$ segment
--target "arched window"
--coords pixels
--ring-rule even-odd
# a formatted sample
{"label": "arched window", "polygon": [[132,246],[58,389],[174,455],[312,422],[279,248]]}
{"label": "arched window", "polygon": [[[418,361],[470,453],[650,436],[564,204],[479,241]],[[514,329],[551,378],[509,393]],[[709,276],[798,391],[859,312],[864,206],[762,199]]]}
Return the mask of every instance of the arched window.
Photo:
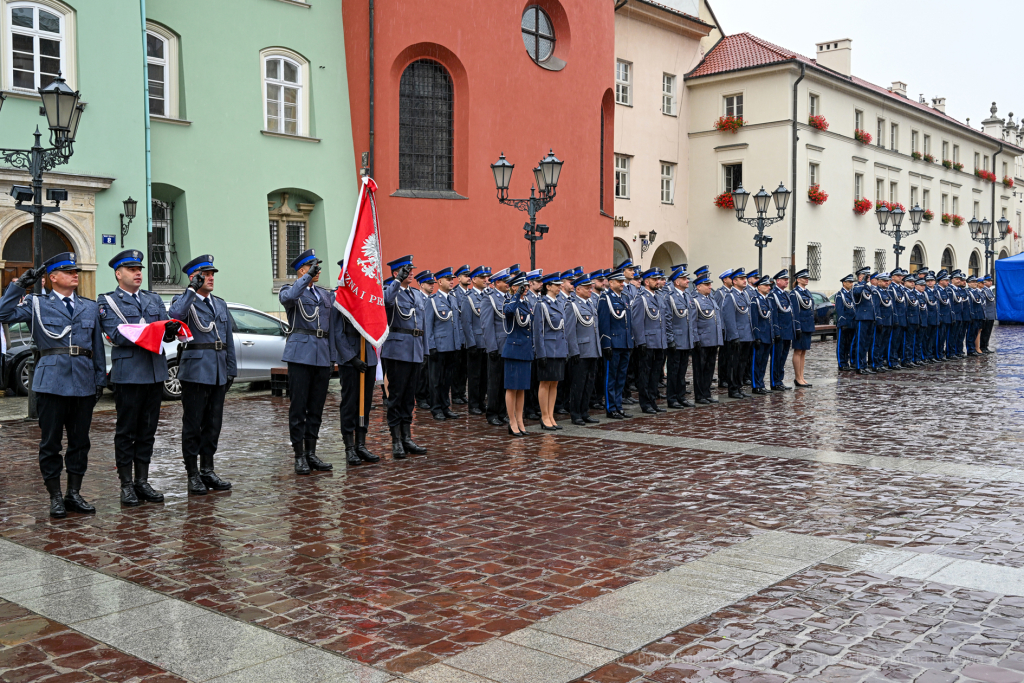
{"label": "arched window", "polygon": [[955,267],[955,259],[954,254],[951,248],[947,247],[943,252],[941,260],[941,268],[950,271]]}
{"label": "arched window", "polygon": [[626,242],[619,238],[613,238],[613,266],[616,266],[627,259],[631,259],[631,252]]}
{"label": "arched window", "polygon": [[178,47],[177,36],[162,26],[149,22],[147,26],[147,71],[149,94],[149,113],[154,116],[173,118],[179,118],[178,97],[178,59],[177,55]]}
{"label": "arched window", "polygon": [[453,82],[446,68],[434,60],[421,59],[410,64],[401,75],[399,99],[399,188],[411,190],[453,191]]}
{"label": "arched window", "polygon": [[921,269],[924,264],[924,257],[921,245],[915,245],[911,252],[910,259],[911,271],[915,272]]}
{"label": "arched window", "polygon": [[11,89],[35,91],[48,85],[60,72],[73,87],[75,79],[65,57],[75,54],[68,49],[69,18],[74,16],[71,10],[58,3],[11,2],[6,5],[5,16],[7,52],[4,56],[7,63],[5,79]]}
{"label": "arched window", "polygon": [[311,133],[309,123],[309,63],[297,53],[283,48],[271,48],[261,51],[263,71],[264,129],[265,133],[310,137]]}
{"label": "arched window", "polygon": [[972,275],[976,276],[980,274],[980,257],[979,252],[975,250],[970,255],[968,267],[968,275]]}
{"label": "arched window", "polygon": [[1009,256],[1008,252],[1005,248],[1000,250],[998,257],[997,255],[997,260],[1000,260],[1008,257]]}
{"label": "arched window", "polygon": [[[7,239],[3,246],[1,259],[5,262],[3,270],[2,285],[5,292],[8,284],[33,266],[34,250],[34,243],[33,226],[29,224],[16,229]],[[74,251],[72,244],[62,232],[51,226],[44,223],[42,235],[42,251],[44,260],[64,251]]]}

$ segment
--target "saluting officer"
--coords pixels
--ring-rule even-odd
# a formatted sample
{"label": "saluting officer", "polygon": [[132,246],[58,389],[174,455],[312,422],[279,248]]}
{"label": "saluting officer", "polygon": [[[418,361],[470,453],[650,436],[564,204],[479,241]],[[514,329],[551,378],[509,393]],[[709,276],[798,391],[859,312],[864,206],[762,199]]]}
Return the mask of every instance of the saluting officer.
{"label": "saluting officer", "polygon": [[459,350],[464,349],[459,304],[456,294],[452,292],[453,277],[452,268],[445,268],[434,274],[437,284],[437,290],[426,301],[425,329],[429,356],[431,407],[432,417],[436,420],[456,419],[462,417],[451,409],[452,384]]}
{"label": "saluting officer", "polygon": [[856,325],[856,332],[854,345],[856,356],[855,366],[860,374],[874,374],[870,361],[874,340],[875,313],[872,298],[873,287],[867,277],[871,268],[863,267],[856,272],[858,282],[851,288],[851,294],[854,306],[854,314]]}
{"label": "saluting officer", "polygon": [[169,312],[169,317],[186,322],[194,339],[180,347],[178,374],[182,389],[182,453],[187,474],[189,495],[205,495],[209,490],[229,490],[233,484],[220,478],[213,468],[222,424],[224,401],[228,387],[237,374],[236,354],[234,346],[231,317],[224,300],[213,295],[215,275],[214,257],[208,254],[196,257],[181,269],[191,279],[183,294],[173,296]]}
{"label": "saluting officer", "polygon": [[606,414],[609,418],[624,419],[632,416],[623,411],[623,393],[626,383],[630,352],[633,346],[632,329],[629,306],[623,295],[625,284],[625,275],[623,271],[617,270],[608,275],[608,287],[598,303],[598,321],[603,358],[605,363],[605,404]]}
{"label": "saluting officer", "polygon": [[601,356],[597,310],[596,312],[597,299],[593,298],[591,276],[584,273],[574,281],[575,295],[566,305],[566,336],[570,361],[569,368],[573,375],[570,385],[570,395],[567,403],[573,424],[581,426],[600,422],[589,415],[589,399],[593,389],[596,367]]}
{"label": "saluting officer", "polygon": [[766,274],[756,282],[755,293],[751,299],[752,328],[754,340],[752,346],[752,393],[760,396],[771,393],[766,387],[764,378],[768,368],[773,346],[773,326],[772,321],[773,311],[768,295],[772,287],[770,279]]}
{"label": "saluting officer", "polygon": [[[531,385],[529,390],[525,392],[523,418],[534,420],[540,420],[541,416],[539,400],[539,386],[537,366],[535,358],[531,350]],[[526,285],[528,289],[525,293],[525,301],[532,315],[535,308],[541,297],[543,269],[536,269],[526,273]],[[532,342],[532,327],[531,329],[531,344]]]}
{"label": "saluting officer", "polygon": [[855,309],[851,291],[856,280],[854,274],[848,274],[840,280],[841,286],[835,297],[835,316],[837,332],[837,361],[839,371],[847,371],[855,369],[852,360],[853,343],[855,336]]}
{"label": "saluting officer", "polygon": [[[28,323],[40,357],[35,367],[32,388],[36,395],[41,439],[39,449],[40,468],[50,499],[50,517],[66,518],[66,511],[94,514],[95,508],[81,497],[80,490],[87,467],[90,446],[89,433],[94,406],[105,382],[105,352],[96,303],[77,294],[80,270],[74,253],[62,252],[45,261],[40,268],[28,270],[10,285],[0,301],[0,323]],[[45,272],[45,295],[25,295]],[[67,490],[62,500],[61,477],[62,469],[67,469]],[[62,437],[67,434],[67,449],[62,462],[61,454]]]}
{"label": "saluting officer", "polygon": [[555,421],[554,408],[558,382],[564,378],[568,347],[565,335],[565,311],[561,302],[557,299],[562,278],[559,273],[552,273],[545,276],[542,281],[546,292],[535,308],[533,330],[534,352],[537,358],[539,387],[539,398],[541,409],[541,429],[548,431],[563,429]]}
{"label": "saluting officer", "polygon": [[[597,349],[599,357],[595,362],[595,375],[591,393],[589,400],[589,409],[604,411],[604,402],[605,364],[600,355],[600,344]],[[590,302],[597,321],[597,309],[607,285],[607,271],[602,269],[590,273],[591,283],[591,297]]]}
{"label": "saluting officer", "polygon": [[[753,341],[753,333],[751,317],[750,302],[744,290],[746,278],[744,269],[740,268],[732,272],[730,279],[734,285],[723,295],[720,307],[725,339],[724,348],[728,348],[728,361],[726,365],[726,382],[729,397],[735,399],[749,398],[749,395],[743,392],[744,359],[747,355],[747,349]],[[719,361],[720,372],[721,374],[721,361]]]}
{"label": "saluting officer", "polygon": [[694,310],[695,314],[694,323],[694,389],[695,403],[700,404],[718,403],[718,399],[711,396],[711,385],[718,349],[723,344],[724,330],[718,305],[711,296],[711,279],[705,276],[695,281]]}
{"label": "saluting officer", "polygon": [[[417,372],[415,397],[416,405],[420,410],[431,410],[430,400],[431,396],[430,377],[430,362],[429,355],[425,349],[423,361]],[[428,270],[423,270],[415,276],[419,288],[414,292],[420,305],[425,312],[430,297],[434,292],[436,281],[432,272]],[[424,345],[426,339],[424,329]]]}
{"label": "saluting officer", "polygon": [[806,353],[810,348],[815,326],[815,308],[813,298],[807,288],[809,281],[809,273],[808,269],[802,269],[794,275],[798,285],[790,292],[791,306],[794,317],[794,337],[792,345],[793,351],[794,385],[799,388],[809,388],[813,386],[804,379],[804,372],[806,357]]}
{"label": "saluting officer", "polygon": [[903,334],[903,343],[901,349],[901,365],[905,367],[917,368],[916,355],[916,340],[920,321],[921,311],[919,297],[915,287],[916,279],[907,272],[901,284],[903,288],[906,302],[906,327]]}
{"label": "saluting officer", "polygon": [[493,426],[504,426],[507,419],[506,414],[504,376],[504,363],[502,355],[507,335],[503,308],[506,295],[509,291],[508,282],[509,272],[506,268],[490,277],[492,288],[484,297],[480,314],[480,318],[486,356],[487,379],[486,388],[486,421]]}
{"label": "saluting officer", "polygon": [[939,324],[936,337],[936,357],[941,361],[949,360],[952,355],[951,333],[950,331],[953,321],[951,292],[949,290],[949,281],[950,277],[948,271],[941,269],[936,275],[937,286],[935,290],[938,300]]}
{"label": "saluting officer", "polygon": [[890,350],[890,368],[899,370],[903,365],[903,351],[907,325],[907,311],[908,305],[905,288],[903,286],[904,270],[897,268],[889,273],[890,283],[888,288],[892,301],[893,320],[891,333]]}
{"label": "saluting officer", "polygon": [[877,275],[878,285],[873,292],[873,300],[876,306],[876,317],[875,338],[873,358],[873,366],[876,371],[882,373],[886,372],[890,369],[892,333],[894,318],[892,294],[889,290],[890,276],[884,272]]}
{"label": "saluting officer", "polygon": [[484,402],[487,389],[487,366],[486,345],[481,318],[483,307],[487,302],[485,298],[490,269],[481,265],[472,271],[472,287],[466,297],[466,305],[462,310],[462,320],[463,332],[467,349],[468,413],[476,415],[484,414]]}
{"label": "saluting officer", "polygon": [[924,345],[923,351],[925,362],[931,364],[940,362],[937,354],[938,344],[938,338],[940,316],[939,311],[939,299],[936,285],[935,274],[930,271],[925,276],[926,288],[924,293],[927,305],[927,333],[923,341]]}
{"label": "saluting officer", "polygon": [[774,284],[768,300],[772,303],[773,327],[773,350],[771,362],[771,391],[784,391],[792,388],[784,384],[786,363],[795,334],[796,328],[792,303],[786,290],[789,283],[789,274],[788,269],[784,269],[773,276]]}
{"label": "saluting officer", "polygon": [[[346,461],[349,466],[358,466],[362,462],[377,463],[381,459],[366,448],[366,439],[378,358],[374,348],[370,343],[365,343],[365,360],[361,359],[361,334],[352,322],[336,307],[332,305],[330,315],[332,356],[338,364],[340,383],[342,387],[340,409],[340,428],[346,452]],[[364,421],[360,425],[359,416],[360,383],[362,383],[363,411]],[[338,262],[339,267],[344,267],[344,260]]]}
{"label": "saluting officer", "polygon": [[287,363],[290,401],[289,412],[289,432],[295,460],[294,470],[297,475],[309,475],[311,470],[330,471],[334,465],[322,461],[316,454],[316,446],[334,361],[330,327],[333,298],[330,291],[316,285],[319,279],[322,261],[316,257],[313,248],[303,252],[291,262],[290,266],[297,278],[294,283],[282,286],[279,293],[279,302],[284,306],[290,327],[282,360]]}
{"label": "saluting officer", "polygon": [[[467,349],[463,333],[463,347],[456,352],[453,374],[453,382],[451,402],[457,405],[466,405],[467,374],[468,369],[467,360]],[[457,268],[453,274],[457,285],[452,289],[459,311],[459,316],[456,322],[462,333],[461,313],[465,306],[465,299],[471,288],[470,265],[466,264]]]}
{"label": "saluting officer", "polygon": [[667,347],[665,329],[665,322],[658,297],[655,293],[655,284],[658,273],[652,268],[642,275],[643,287],[633,299],[631,313],[632,332],[635,343],[635,352],[638,356],[636,380],[642,412],[651,414],[668,411],[657,406],[658,394],[658,381],[661,368],[664,362],[664,351]]}
{"label": "saluting officer", "polygon": [[[166,355],[143,349],[117,331],[120,324],[150,323],[169,319],[163,301],[159,296],[141,289],[143,253],[137,250],[124,250],[107,263],[112,268],[119,287],[101,296],[98,301],[100,324],[112,343],[110,381],[118,387],[115,395],[117,418],[114,442],[116,465],[121,487],[120,502],[127,506],[138,506],[140,501],[163,502],[164,495],[154,490],[148,482],[148,472],[153,452],[164,384],[168,377]],[[165,327],[164,342],[173,341],[181,323],[172,320]]]}
{"label": "saluting officer", "polygon": [[989,347],[992,331],[997,318],[996,295],[992,275],[986,274],[982,280],[982,285],[981,289],[985,298],[984,303],[984,308],[985,316],[980,339],[980,346],[982,353],[988,354],[993,353]]}
{"label": "saluting officer", "polygon": [[413,257],[408,255],[387,263],[396,279],[384,288],[384,301],[389,327],[389,334],[382,347],[381,358],[386,359],[389,387],[389,400],[387,418],[392,440],[392,455],[394,459],[403,459],[408,454],[426,454],[427,450],[411,440],[411,425],[415,398],[417,373],[421,366],[426,353],[424,326],[425,313],[421,298],[412,287]]}
{"label": "saluting officer", "polygon": [[689,278],[684,267],[675,269],[671,275],[672,285],[668,290],[666,313],[667,370],[666,383],[667,408],[678,409],[695,406],[685,398],[686,381],[685,377],[694,339],[692,298],[689,289]]}
{"label": "saluting officer", "polygon": [[[718,356],[718,388],[727,388],[728,384],[731,349],[731,345],[726,341],[720,349]],[[722,283],[722,286],[712,292],[712,296],[721,311],[726,296],[732,288],[732,275],[735,269],[731,268],[719,275],[719,279]]]}

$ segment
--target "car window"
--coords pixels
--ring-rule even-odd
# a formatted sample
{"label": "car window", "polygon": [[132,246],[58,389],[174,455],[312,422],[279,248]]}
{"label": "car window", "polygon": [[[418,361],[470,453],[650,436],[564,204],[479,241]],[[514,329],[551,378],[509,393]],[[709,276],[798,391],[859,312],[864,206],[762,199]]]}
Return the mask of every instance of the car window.
{"label": "car window", "polygon": [[815,304],[821,304],[826,302],[825,298],[822,294],[815,292],[811,292],[812,299],[814,300]]}
{"label": "car window", "polygon": [[31,340],[31,332],[27,323],[15,323],[7,326],[7,338],[8,342],[25,341]]}
{"label": "car window", "polygon": [[243,309],[230,309],[234,331],[238,333],[274,336],[285,336],[283,323],[277,319],[267,315]]}

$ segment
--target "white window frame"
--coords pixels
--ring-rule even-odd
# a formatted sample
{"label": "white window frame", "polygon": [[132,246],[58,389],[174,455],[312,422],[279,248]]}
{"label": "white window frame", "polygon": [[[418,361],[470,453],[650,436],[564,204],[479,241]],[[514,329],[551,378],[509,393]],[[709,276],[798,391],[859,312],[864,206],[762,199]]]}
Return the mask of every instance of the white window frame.
{"label": "white window frame", "polygon": [[180,119],[178,87],[179,83],[178,67],[179,61],[178,52],[179,48],[178,37],[167,28],[152,22],[147,22],[147,35],[151,34],[164,42],[164,58],[160,60],[148,57],[147,49],[147,66],[151,63],[161,63],[164,67],[164,118]]}
{"label": "white window frame", "polygon": [[955,215],[959,215],[959,196],[955,195],[952,198],[951,209],[951,213]]}
{"label": "white window frame", "polygon": [[919,138],[919,131],[915,130],[911,130],[911,151],[912,153],[920,151],[918,146]]}
{"label": "white window frame", "polygon": [[957,144],[953,144],[952,149],[952,161],[955,163],[959,163],[960,155],[960,146]]}
{"label": "white window frame", "polygon": [[855,129],[863,130],[864,118],[864,111],[857,109],[855,109]]}
{"label": "white window frame", "polygon": [[855,173],[855,177],[854,196],[855,201],[859,201],[863,198],[863,194],[864,174],[860,173]]}
{"label": "white window frame", "polygon": [[942,161],[950,160],[949,151],[949,141],[943,140],[941,144]]}
{"label": "white window frame", "polygon": [[927,188],[922,188],[922,202],[921,207],[926,210],[930,209],[930,190]]}
{"label": "white window frame", "polygon": [[983,166],[984,170],[988,171],[989,169],[989,156],[984,154],[983,159]]}
{"label": "white window frame", "polygon": [[949,213],[948,209],[949,197],[948,193],[942,193],[941,198],[941,213],[944,214]]}
{"label": "white window frame", "polygon": [[615,85],[615,98],[616,104],[627,106],[632,106],[632,95],[633,67],[632,63],[624,60],[617,60],[616,64]]}
{"label": "white window frame", "polygon": [[898,198],[899,194],[897,181],[890,181],[889,186],[889,201],[892,203],[899,203]]}
{"label": "white window frame", "polygon": [[662,88],[662,113],[669,116],[676,116],[676,100],[677,80],[676,76],[668,73],[663,73]]}
{"label": "white window frame", "polygon": [[670,205],[674,203],[674,194],[676,182],[676,163],[660,161],[661,171],[661,203]]}
{"label": "white window frame", "polygon": [[883,148],[885,147],[885,137],[886,129],[885,125],[886,121],[884,118],[878,118],[877,121],[876,132],[877,136],[876,145]]}
{"label": "white window frame", "polygon": [[910,191],[910,198],[909,205],[911,209],[919,205],[919,188],[916,186],[911,186]]}
{"label": "white window frame", "polygon": [[876,178],[875,197],[876,202],[881,201],[885,199],[885,178]]}
{"label": "white window frame", "polygon": [[980,169],[981,167],[981,157],[980,152],[974,152],[974,166],[975,170]]}
{"label": "white window frame", "polygon": [[[744,117],[744,94],[741,92],[724,95],[722,99],[724,116],[729,116]],[[733,100],[730,106],[729,100]],[[729,113],[731,108],[733,113]]]}
{"label": "white window frame", "polygon": [[[630,199],[630,174],[631,156],[616,154],[614,158],[614,166],[613,189],[615,199]],[[620,193],[620,186],[623,188],[625,193]],[[620,176],[623,182],[620,185]]]}
{"label": "white window frame", "polygon": [[808,106],[809,116],[814,116],[820,114],[820,96],[815,93],[809,93],[808,100]]}
{"label": "white window frame", "polygon": [[[265,49],[260,52],[260,74],[262,93],[261,105],[262,111],[262,128],[265,133],[290,137],[312,137],[309,121],[309,85],[310,73],[309,62],[299,54],[286,48],[275,47]],[[288,83],[282,80],[273,83],[291,87],[298,86],[300,91],[297,100],[297,112],[296,116],[297,130],[295,134],[287,133],[283,130],[277,131],[270,131],[268,127],[267,100],[267,88],[266,65],[268,61],[274,59],[280,59],[292,62],[299,70],[298,84]],[[281,117],[283,123],[283,113]]]}
{"label": "white window frame", "polygon": [[974,200],[973,205],[973,209],[972,218],[977,218],[980,212],[980,202]]}
{"label": "white window frame", "polygon": [[[722,180],[722,192],[731,192],[742,185],[743,163],[742,161],[735,161],[735,162],[722,163],[722,172],[721,176]],[[740,168],[741,181],[739,185],[730,190],[728,186],[728,169],[731,167],[738,167]]]}
{"label": "white window frame", "polygon": [[898,151],[899,133],[899,125],[896,123],[890,123],[889,129],[890,143],[890,151]]}
{"label": "white window frame", "polygon": [[[13,54],[12,31],[24,34],[39,35],[39,31],[13,27],[11,19],[11,10],[16,7],[29,7],[40,8],[55,14],[59,17],[61,26],[59,38],[61,48],[60,52],[61,72],[64,79],[72,89],[77,89],[76,38],[75,11],[68,6],[56,0],[0,0],[0,62],[3,66],[0,82],[0,89],[21,93],[37,94],[38,88],[28,89],[13,87]],[[35,71],[38,84],[38,62]],[[42,36],[52,38],[52,34],[46,34]]]}
{"label": "white window frame", "polygon": [[922,148],[923,154],[931,154],[931,136],[928,134],[923,134],[923,144]]}
{"label": "white window frame", "polygon": [[809,162],[808,169],[808,188],[812,187],[816,185],[820,185],[820,163],[816,162]]}

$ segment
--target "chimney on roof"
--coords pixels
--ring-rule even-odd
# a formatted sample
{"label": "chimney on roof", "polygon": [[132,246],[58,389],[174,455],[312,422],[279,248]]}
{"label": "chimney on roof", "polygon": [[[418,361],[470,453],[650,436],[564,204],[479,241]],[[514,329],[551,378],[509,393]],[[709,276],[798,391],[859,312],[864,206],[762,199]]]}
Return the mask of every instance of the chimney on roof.
{"label": "chimney on roof", "polygon": [[837,72],[847,77],[851,76],[852,39],[840,39],[817,44],[816,60],[819,65]]}
{"label": "chimney on roof", "polygon": [[927,104],[926,98],[925,97],[923,93],[919,94],[919,98],[918,102],[922,104]]}
{"label": "chimney on roof", "polygon": [[893,81],[890,89],[893,93],[901,96],[905,98],[907,97],[907,84],[901,81]]}
{"label": "chimney on roof", "polygon": [[942,113],[945,113],[945,106],[946,98],[942,97],[936,97],[932,99],[932,107],[936,110]]}

